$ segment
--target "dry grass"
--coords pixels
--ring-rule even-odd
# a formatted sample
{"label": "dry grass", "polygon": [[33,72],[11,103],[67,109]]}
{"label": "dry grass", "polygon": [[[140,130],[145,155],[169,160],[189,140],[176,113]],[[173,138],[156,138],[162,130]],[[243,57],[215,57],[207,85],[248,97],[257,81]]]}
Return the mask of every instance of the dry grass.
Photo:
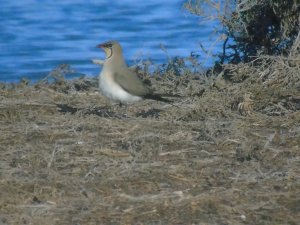
{"label": "dry grass", "polygon": [[235,66],[228,64],[217,79],[188,76],[169,79],[149,78],[154,86],[171,93],[175,84],[177,92],[185,97],[174,99],[175,106],[152,101],[141,102],[125,107],[109,104],[97,92],[93,81],[85,79],[70,81],[61,80],[53,84],[41,83],[30,87],[24,82],[17,85],[2,85],[0,100],[0,127],[1,181],[0,224],[166,224],[298,224],[300,219],[300,95],[299,66],[292,66],[284,59],[269,59],[258,68],[248,64]]}

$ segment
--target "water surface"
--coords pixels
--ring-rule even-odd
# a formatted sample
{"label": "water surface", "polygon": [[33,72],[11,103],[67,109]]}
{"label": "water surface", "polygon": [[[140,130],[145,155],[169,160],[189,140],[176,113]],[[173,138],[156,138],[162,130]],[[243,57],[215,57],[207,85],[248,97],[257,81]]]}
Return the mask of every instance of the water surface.
{"label": "water surface", "polygon": [[190,55],[191,51],[200,51],[199,42],[208,47],[212,42],[209,37],[213,28],[212,24],[200,24],[199,18],[191,15],[181,7],[184,1],[178,0],[160,0],[136,1],[124,0],[120,1],[70,0],[57,1],[51,0],[14,0],[10,1],[0,0],[0,49],[0,81],[17,81],[22,77],[26,77],[32,80],[42,79],[50,70],[63,63],[69,64],[80,73],[94,76],[99,73],[99,67],[91,63],[91,58],[104,58],[104,54],[94,46],[110,39],[118,40],[122,44],[128,65],[135,63],[142,59],[150,58],[156,63],[167,63],[167,56],[160,46],[164,45],[170,57],[178,56],[185,57]]}

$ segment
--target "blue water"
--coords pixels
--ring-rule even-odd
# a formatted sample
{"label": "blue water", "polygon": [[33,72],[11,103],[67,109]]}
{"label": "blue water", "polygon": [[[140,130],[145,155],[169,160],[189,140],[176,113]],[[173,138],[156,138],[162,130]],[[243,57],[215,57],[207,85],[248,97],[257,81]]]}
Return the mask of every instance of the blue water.
{"label": "blue water", "polygon": [[[22,76],[34,81],[44,77],[54,68],[60,64],[66,63],[80,73],[95,77],[99,72],[100,68],[90,62],[92,58],[104,58],[104,53],[95,47],[98,44],[112,39],[117,40],[121,43],[128,64],[133,64],[142,59],[151,59],[156,63],[167,63],[167,56],[172,57],[178,56],[183,57],[189,56],[192,51],[200,51],[200,43],[209,48],[213,41],[209,37],[214,25],[200,23],[200,18],[192,15],[182,8],[183,0],[149,0],[145,1],[123,0],[118,1],[90,0],[0,0],[0,81],[18,81]],[[167,49],[167,54],[160,48],[161,44]]]}

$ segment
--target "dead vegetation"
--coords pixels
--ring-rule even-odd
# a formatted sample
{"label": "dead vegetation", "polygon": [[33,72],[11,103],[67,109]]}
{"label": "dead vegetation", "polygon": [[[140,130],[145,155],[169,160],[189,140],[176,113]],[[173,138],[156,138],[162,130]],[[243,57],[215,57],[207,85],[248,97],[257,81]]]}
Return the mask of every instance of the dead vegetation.
{"label": "dead vegetation", "polygon": [[0,91],[0,127],[1,181],[0,224],[187,224],[297,224],[300,220],[300,76],[299,61],[282,58],[261,57],[260,66],[251,63],[236,65],[226,64],[217,78],[189,75],[178,77],[169,73],[163,78],[156,76],[147,78],[155,88],[168,93],[179,94],[184,97],[174,99],[174,106],[153,101],[144,101],[125,107],[110,104],[98,94],[95,80],[86,78],[69,81],[58,79],[52,83],[45,81],[29,86],[25,81],[15,85],[3,84]]}

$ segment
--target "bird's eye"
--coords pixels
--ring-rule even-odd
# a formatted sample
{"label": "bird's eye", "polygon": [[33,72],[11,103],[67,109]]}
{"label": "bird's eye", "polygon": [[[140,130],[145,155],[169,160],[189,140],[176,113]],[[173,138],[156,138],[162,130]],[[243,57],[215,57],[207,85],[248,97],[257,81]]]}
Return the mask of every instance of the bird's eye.
{"label": "bird's eye", "polygon": [[107,43],[103,45],[106,47],[109,48],[113,47],[112,46],[112,44],[111,43]]}

